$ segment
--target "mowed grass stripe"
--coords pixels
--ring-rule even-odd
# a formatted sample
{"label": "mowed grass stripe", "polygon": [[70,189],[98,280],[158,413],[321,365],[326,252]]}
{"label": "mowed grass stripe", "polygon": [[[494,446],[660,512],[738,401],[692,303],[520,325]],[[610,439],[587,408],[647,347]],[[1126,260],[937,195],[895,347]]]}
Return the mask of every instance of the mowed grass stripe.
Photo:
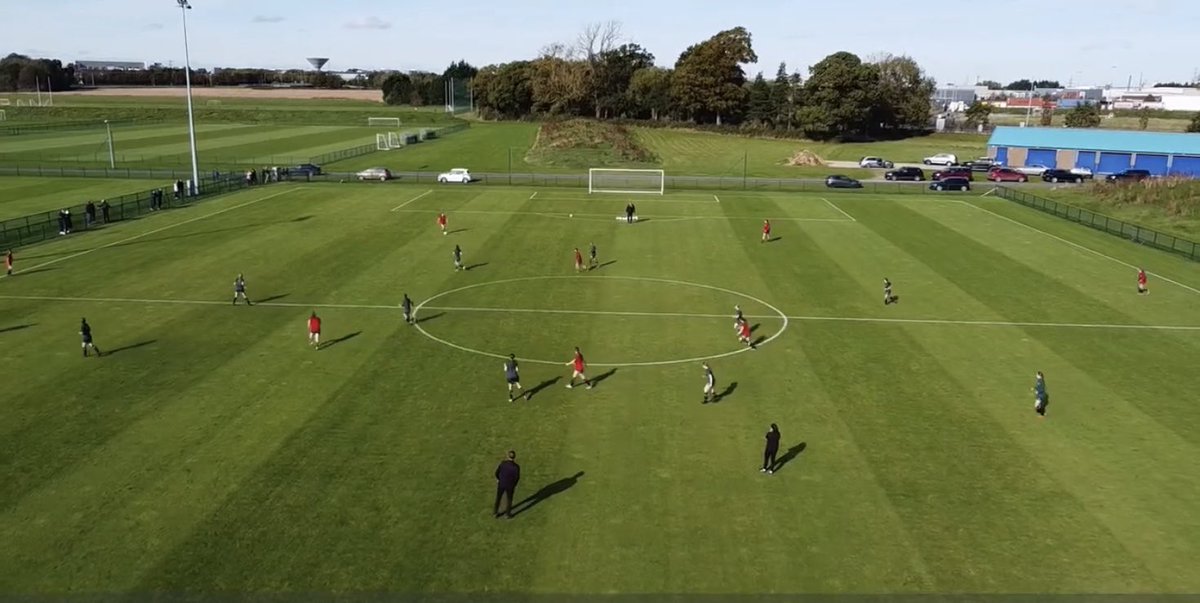
{"label": "mowed grass stripe", "polygon": [[[81,205],[90,200],[95,201],[148,190],[166,184],[161,180],[135,179],[131,180],[117,179],[110,180],[85,178],[73,179],[69,178],[63,179],[24,177],[0,178],[0,198],[0,220],[8,220]],[[17,252],[19,257],[24,257],[24,252]],[[75,218],[82,222],[83,216]]]}
{"label": "mowed grass stripe", "polygon": [[[30,136],[6,137],[0,151],[0,156],[11,154],[13,159],[37,157],[54,157],[65,158],[86,154],[103,152],[107,160],[107,132],[103,126],[91,129]],[[186,125],[117,126],[112,129],[114,145],[118,151],[122,151],[182,139],[186,142],[187,132]],[[197,132],[206,138],[221,138],[227,136],[238,136],[243,130],[262,127],[242,124],[197,124]]]}

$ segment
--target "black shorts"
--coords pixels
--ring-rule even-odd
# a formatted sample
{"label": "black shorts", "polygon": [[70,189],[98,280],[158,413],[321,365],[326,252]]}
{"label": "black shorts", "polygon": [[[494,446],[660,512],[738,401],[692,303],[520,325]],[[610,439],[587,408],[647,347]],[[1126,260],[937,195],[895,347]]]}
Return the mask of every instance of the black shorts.
{"label": "black shorts", "polygon": [[1048,406],[1048,395],[1047,397],[1037,398],[1035,405],[1035,411],[1040,415],[1045,415],[1047,404]]}
{"label": "black shorts", "polygon": [[520,380],[519,377],[510,377],[508,378],[507,379],[507,383],[510,384],[518,384]]}

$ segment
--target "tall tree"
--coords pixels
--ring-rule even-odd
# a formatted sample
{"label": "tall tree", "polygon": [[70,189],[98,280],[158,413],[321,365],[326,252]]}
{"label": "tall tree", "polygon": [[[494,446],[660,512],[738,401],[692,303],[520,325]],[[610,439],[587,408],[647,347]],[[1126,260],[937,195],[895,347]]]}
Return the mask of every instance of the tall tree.
{"label": "tall tree", "polygon": [[979,100],[975,100],[965,111],[966,125],[971,128],[981,125],[986,127],[989,123],[990,115],[993,109],[991,104]]}
{"label": "tall tree", "polygon": [[794,126],[798,94],[799,74],[788,74],[786,63],[780,63],[771,86],[771,101],[773,110],[772,123],[778,128],[783,128],[789,130]]}
{"label": "tall tree", "polygon": [[555,115],[576,115],[585,110],[589,100],[590,87],[589,68],[585,61],[574,59],[569,49],[561,45],[552,45],[543,49],[542,55],[532,63],[531,84],[534,112]]}
{"label": "tall tree", "polygon": [[591,74],[591,83],[596,116],[601,117],[619,116],[629,109],[629,89],[634,73],[653,66],[655,57],[639,45],[634,43],[627,43],[603,53]]}
{"label": "tall tree", "polygon": [[1074,128],[1093,128],[1097,127],[1101,124],[1102,118],[1098,107],[1089,103],[1085,103],[1076,106],[1066,113],[1064,120],[1066,126]]}
{"label": "tall tree", "polygon": [[1015,91],[1029,91],[1033,89],[1033,82],[1027,79],[1022,79],[1011,82],[1003,89]]}
{"label": "tall tree", "polygon": [[997,90],[1005,88],[999,82],[992,80],[984,80],[976,83],[977,86],[985,87],[990,90]]}
{"label": "tall tree", "polygon": [[592,23],[587,25],[577,36],[574,46],[570,48],[570,55],[581,57],[588,68],[584,71],[587,92],[591,99],[594,115],[597,119],[601,118],[604,105],[602,98],[613,99],[612,92],[606,89],[604,62],[608,56],[617,46],[622,37],[620,21],[608,21],[603,23]]}
{"label": "tall tree", "polygon": [[873,65],[863,63],[859,57],[851,53],[843,51],[828,56],[810,68],[810,75],[804,86],[804,100],[798,115],[800,124],[811,136],[823,138],[856,134],[863,134],[868,131],[877,95],[875,91],[878,75]]}
{"label": "tall tree", "polygon": [[1040,115],[1040,125],[1047,128],[1053,124],[1054,109],[1050,106],[1043,103]]}
{"label": "tall tree", "polygon": [[476,103],[481,116],[486,118],[515,119],[528,116],[532,110],[533,98],[531,81],[533,68],[531,63],[526,61],[519,61],[498,65],[493,65],[483,68],[477,73],[474,83]]}
{"label": "tall tree", "polygon": [[382,81],[381,88],[384,102],[389,105],[398,105],[407,104],[411,102],[413,94],[413,86],[411,78],[406,74],[397,72],[389,75]]}
{"label": "tall tree", "polygon": [[1200,112],[1197,112],[1192,118],[1189,123],[1186,129],[1186,132],[1191,133],[1200,133]]}
{"label": "tall tree", "polygon": [[442,77],[447,79],[452,78],[463,80],[470,80],[478,73],[478,69],[468,63],[464,59],[456,62],[452,62],[443,73]]}
{"label": "tall tree", "polygon": [[746,80],[742,65],[757,62],[757,55],[753,52],[751,34],[743,26],[720,32],[708,39],[685,50],[676,63],[675,74],[672,80],[672,92],[683,110],[695,121],[714,121],[718,124],[729,118],[736,118],[745,111],[748,95],[744,87]]}
{"label": "tall tree", "polygon": [[629,88],[629,101],[633,112],[640,117],[644,117],[648,115],[650,119],[657,121],[669,112],[671,105],[671,86],[672,70],[656,67],[648,67],[636,71],[631,78]]}
{"label": "tall tree", "polygon": [[776,117],[776,112],[772,100],[772,89],[760,71],[749,86],[748,94],[749,100],[747,115],[748,119],[756,125],[769,126],[773,124]]}
{"label": "tall tree", "polygon": [[1144,108],[1139,111],[1139,115],[1138,124],[1140,130],[1145,130],[1148,128],[1150,117],[1149,111]]}
{"label": "tall tree", "polygon": [[930,100],[935,90],[935,84],[912,58],[905,56],[884,55],[872,62],[878,77],[875,105],[872,117],[872,125],[886,129],[898,128],[903,129],[923,129],[928,127],[932,117]]}

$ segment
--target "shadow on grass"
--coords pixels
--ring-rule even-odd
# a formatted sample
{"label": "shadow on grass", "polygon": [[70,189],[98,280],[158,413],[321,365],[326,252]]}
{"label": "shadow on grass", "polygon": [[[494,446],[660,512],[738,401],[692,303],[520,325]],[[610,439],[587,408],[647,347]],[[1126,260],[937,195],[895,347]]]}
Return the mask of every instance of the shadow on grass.
{"label": "shadow on grass", "polygon": [[56,267],[44,267],[42,268],[36,268],[24,271],[14,271],[13,276],[22,276],[35,274],[37,273],[50,271],[59,269]]}
{"label": "shadow on grass", "polygon": [[487,261],[481,263],[477,263],[469,265],[465,267],[465,271],[471,271],[475,269],[484,267],[488,265]]}
{"label": "shadow on grass", "polygon": [[599,270],[608,266],[616,263],[616,260],[610,260],[599,264],[591,270]]}
{"label": "shadow on grass", "polygon": [[530,399],[535,395],[548,388],[558,383],[562,378],[560,375],[553,378],[543,381],[526,392],[526,399]]}
{"label": "shadow on grass", "polygon": [[285,293],[283,294],[278,294],[259,300],[254,303],[260,304],[264,304],[281,299],[288,297],[291,293]]}
{"label": "shadow on grass", "polygon": [[445,312],[437,312],[439,313],[430,314],[425,316],[419,317],[414,321],[414,324],[419,324],[434,320],[445,315]]}
{"label": "shadow on grass", "polygon": [[515,517],[531,510],[538,505],[555,496],[564,492],[577,484],[579,479],[584,476],[584,472],[581,471],[572,476],[558,480],[541,488],[537,492],[515,504],[513,508],[512,516]]}
{"label": "shadow on grass", "polygon": [[465,232],[469,230],[468,228],[457,228],[459,229],[455,229],[447,231],[447,235],[450,235],[462,232]]}
{"label": "shadow on grass", "polygon": [[732,395],[736,390],[738,386],[738,382],[734,381],[729,384],[725,389],[717,394],[714,398],[713,403],[718,403],[723,401],[727,397]]}
{"label": "shadow on grass", "polygon": [[618,369],[614,367],[606,372],[601,374],[590,380],[591,385],[594,387],[598,385],[602,382],[606,380],[616,373]]}
{"label": "shadow on grass", "polygon": [[0,333],[5,333],[27,329],[37,325],[34,323],[29,323],[27,324],[15,325],[10,327],[0,328]]}
{"label": "shadow on grass", "polygon": [[806,442],[800,442],[800,443],[788,449],[788,451],[781,457],[777,461],[774,467],[774,471],[778,472],[786,465],[797,458],[800,454],[804,452],[807,447]]}
{"label": "shadow on grass", "polygon": [[109,350],[105,351],[105,355],[109,356],[147,346],[152,345],[158,341],[155,339],[151,339]]}
{"label": "shadow on grass", "polygon": [[351,340],[360,335],[363,331],[356,331],[321,344],[320,349],[325,349]]}
{"label": "shadow on grass", "polygon": [[760,336],[752,342],[751,345],[752,348],[756,348],[760,345],[766,340],[766,336]]}

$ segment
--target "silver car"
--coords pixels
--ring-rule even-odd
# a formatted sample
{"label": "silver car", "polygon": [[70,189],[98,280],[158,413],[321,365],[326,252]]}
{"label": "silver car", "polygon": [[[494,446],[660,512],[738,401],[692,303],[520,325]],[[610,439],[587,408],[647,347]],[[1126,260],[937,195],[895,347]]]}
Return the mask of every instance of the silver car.
{"label": "silver car", "polygon": [[392,178],[392,174],[387,168],[379,167],[375,167],[362,170],[356,174],[359,181],[372,180],[386,181]]}

